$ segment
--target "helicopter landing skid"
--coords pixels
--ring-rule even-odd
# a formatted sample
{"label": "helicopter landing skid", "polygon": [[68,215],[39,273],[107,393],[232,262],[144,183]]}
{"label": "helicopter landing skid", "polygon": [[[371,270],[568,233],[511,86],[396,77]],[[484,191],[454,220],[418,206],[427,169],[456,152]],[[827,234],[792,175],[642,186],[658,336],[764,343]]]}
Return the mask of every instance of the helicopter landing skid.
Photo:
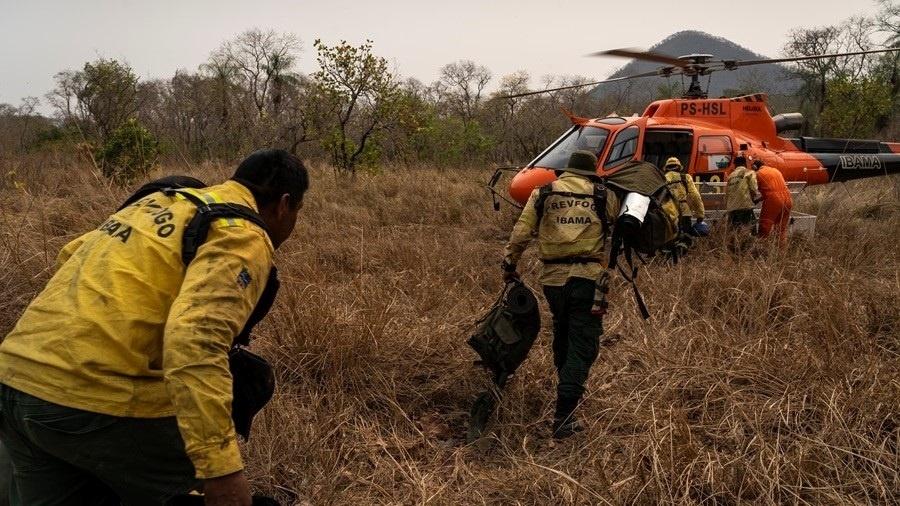
{"label": "helicopter landing skid", "polygon": [[516,166],[502,166],[496,168],[488,183],[485,186],[491,194],[493,207],[494,211],[499,211],[501,200],[514,207],[520,209],[524,207],[518,203],[508,198],[499,192],[496,187],[505,172],[517,172],[522,169],[522,167]]}

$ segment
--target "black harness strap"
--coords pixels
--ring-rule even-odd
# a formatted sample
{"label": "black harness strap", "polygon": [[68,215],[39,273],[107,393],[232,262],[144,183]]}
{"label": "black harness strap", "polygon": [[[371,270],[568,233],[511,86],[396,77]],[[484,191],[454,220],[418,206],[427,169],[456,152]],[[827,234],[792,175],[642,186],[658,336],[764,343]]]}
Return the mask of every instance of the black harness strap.
{"label": "black harness strap", "polygon": [[631,275],[629,276],[617,265],[618,269],[624,278],[631,284],[633,291],[636,303],[643,319],[649,319],[650,315],[648,309],[638,288],[637,284],[638,266],[634,264],[633,257],[633,248],[626,246],[624,251],[627,264],[631,270]]}
{"label": "black harness strap", "polygon": [[605,186],[602,182],[596,182],[594,185],[594,195],[593,195],[595,206],[595,211],[601,223],[604,234],[608,233],[610,229],[606,206],[607,200],[607,190]]}
{"label": "black harness strap", "polygon": [[540,187],[539,192],[538,198],[535,202],[535,208],[537,217],[536,226],[539,227],[542,220],[544,214],[545,202],[547,197],[553,192],[552,187],[552,182],[544,186]]}
{"label": "black harness strap", "polygon": [[[650,196],[651,198],[655,200],[658,207],[661,206],[662,196],[662,192],[668,192],[675,204],[678,210],[679,216],[683,215],[685,212],[684,206],[687,205],[688,192],[687,185],[685,181],[685,175],[682,173],[680,179],[676,181],[667,181],[655,194]],[[680,184],[684,188],[685,198],[684,202],[678,199],[676,193],[672,191],[671,186]]]}
{"label": "black harness strap", "polygon": [[137,191],[127,198],[117,210],[118,212],[151,194],[171,189],[190,188],[196,189],[205,188],[206,184],[199,180],[188,176],[179,176],[178,175],[164,177],[147,183],[140,187]]}
{"label": "black harness strap", "polygon": [[[680,180],[685,194],[685,199],[683,204],[689,208],[686,211],[692,212],[690,208],[690,192],[688,188],[687,175],[681,172]],[[685,209],[682,208],[682,202],[679,202],[679,216],[685,215]]]}
{"label": "black harness strap", "polygon": [[[207,203],[195,195],[187,191],[173,188],[168,188],[161,191],[167,195],[179,194],[194,204],[197,208],[197,212],[185,228],[182,245],[182,259],[186,266],[195,258],[198,250],[205,242],[208,236],[210,226],[217,219],[228,219],[235,218],[244,219],[259,226],[268,235],[268,228],[259,215],[252,209],[242,205],[230,203]],[[260,298],[248,318],[243,329],[235,338],[234,343],[238,345],[249,345],[250,337],[253,329],[266,315],[270,311],[280,287],[280,282],[277,275],[277,268],[272,266],[265,286]]]}
{"label": "black harness strap", "polygon": [[[608,269],[616,269],[622,276],[632,287],[636,303],[643,319],[649,319],[650,314],[637,285],[638,267],[634,264],[633,257],[633,249],[631,245],[626,242],[619,232],[614,231],[612,239],[609,257]],[[630,270],[630,275],[619,265],[618,258],[621,253],[624,253],[626,261]],[[645,263],[643,259],[638,254],[638,258]]]}
{"label": "black harness strap", "polygon": [[683,187],[685,191],[686,197],[688,193],[688,186],[686,178],[686,174],[682,173],[680,175],[680,180]]}
{"label": "black harness strap", "polygon": [[185,265],[189,264],[196,255],[198,249],[206,241],[210,225],[217,219],[226,219],[237,218],[244,219],[259,226],[268,235],[268,228],[259,215],[252,209],[242,205],[230,203],[208,203],[190,192],[173,188],[168,188],[161,191],[170,196],[177,194],[182,196],[193,203],[197,208],[197,212],[186,227],[183,238],[182,259]]}
{"label": "black harness strap", "polygon": [[[239,204],[229,203],[209,203],[183,188],[197,189],[206,187],[201,181],[185,176],[172,176],[146,184],[124,202],[120,210],[153,193],[161,192],[168,196],[180,195],[196,206],[197,211],[185,229],[182,240],[182,260],[185,266],[189,265],[196,256],[198,249],[206,242],[211,224],[218,219],[244,219],[259,226],[268,236],[269,232],[264,220],[252,209]],[[276,266],[271,267],[263,292],[240,333],[234,338],[234,345],[249,345],[252,330],[266,315],[271,309],[280,287]]]}

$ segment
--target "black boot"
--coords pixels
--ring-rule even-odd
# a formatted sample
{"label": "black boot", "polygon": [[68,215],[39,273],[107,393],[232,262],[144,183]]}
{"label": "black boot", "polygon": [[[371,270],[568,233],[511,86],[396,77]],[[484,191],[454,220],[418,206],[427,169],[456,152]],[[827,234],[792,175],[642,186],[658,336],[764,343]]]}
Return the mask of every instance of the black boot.
{"label": "black boot", "polygon": [[564,439],[577,433],[582,431],[583,427],[579,424],[574,414],[574,412],[581,398],[560,396],[557,400],[553,426],[553,435],[554,439]]}

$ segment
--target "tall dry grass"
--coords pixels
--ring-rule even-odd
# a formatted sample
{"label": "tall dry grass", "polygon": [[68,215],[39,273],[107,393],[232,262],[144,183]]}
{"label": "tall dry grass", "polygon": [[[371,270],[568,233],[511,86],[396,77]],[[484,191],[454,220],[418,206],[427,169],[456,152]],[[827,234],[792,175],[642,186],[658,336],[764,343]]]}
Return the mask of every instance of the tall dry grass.
{"label": "tall dry grass", "polygon": [[[605,328],[623,339],[604,348],[594,369],[580,414],[588,429],[580,436],[554,444],[549,429],[555,384],[547,329],[511,384],[487,441],[475,447],[462,443],[469,404],[488,379],[470,363],[475,355],[463,344],[471,322],[497,296],[501,248],[516,214],[510,209],[494,214],[482,187],[485,171],[406,170],[348,180],[319,168],[294,236],[277,255],[284,285],[275,309],[259,329],[256,347],[276,365],[280,382],[278,395],[257,420],[245,453],[253,486],[293,504],[433,504],[900,503],[900,193],[897,180],[875,180],[808,191],[798,202],[799,209],[820,213],[817,236],[793,242],[788,250],[731,255],[721,239],[710,239],[678,266],[650,265],[639,276],[654,318],[642,323],[625,286],[619,284]],[[0,333],[5,333],[50,273],[54,255],[64,242],[98,224],[128,192],[110,186],[86,170],[52,163],[39,170],[19,166],[0,191]],[[227,176],[227,167],[170,167],[213,181]],[[525,279],[533,284],[538,267],[531,253],[522,265]]]}

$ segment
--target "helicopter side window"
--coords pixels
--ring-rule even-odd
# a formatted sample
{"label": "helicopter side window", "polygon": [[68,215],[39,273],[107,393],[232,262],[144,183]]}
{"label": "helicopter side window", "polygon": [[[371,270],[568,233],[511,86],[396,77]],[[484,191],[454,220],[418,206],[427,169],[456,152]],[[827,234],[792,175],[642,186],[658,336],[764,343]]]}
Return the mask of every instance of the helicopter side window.
{"label": "helicopter side window", "polygon": [[555,145],[529,165],[560,170],[567,166],[571,154],[577,150],[589,150],[599,157],[602,153],[610,132],[602,128],[587,126],[574,128],[560,139]]}
{"label": "helicopter side window", "polygon": [[[717,171],[726,169],[731,163],[733,147],[730,137],[722,135],[711,135],[709,136],[700,136],[698,143],[698,149],[701,160],[701,169],[708,171]],[[705,158],[705,165],[702,163]]]}
{"label": "helicopter side window", "polygon": [[638,140],[639,130],[638,126],[631,126],[621,131],[617,136],[614,143],[611,148],[605,164],[605,168],[609,168],[617,166],[631,159],[635,154]]}

